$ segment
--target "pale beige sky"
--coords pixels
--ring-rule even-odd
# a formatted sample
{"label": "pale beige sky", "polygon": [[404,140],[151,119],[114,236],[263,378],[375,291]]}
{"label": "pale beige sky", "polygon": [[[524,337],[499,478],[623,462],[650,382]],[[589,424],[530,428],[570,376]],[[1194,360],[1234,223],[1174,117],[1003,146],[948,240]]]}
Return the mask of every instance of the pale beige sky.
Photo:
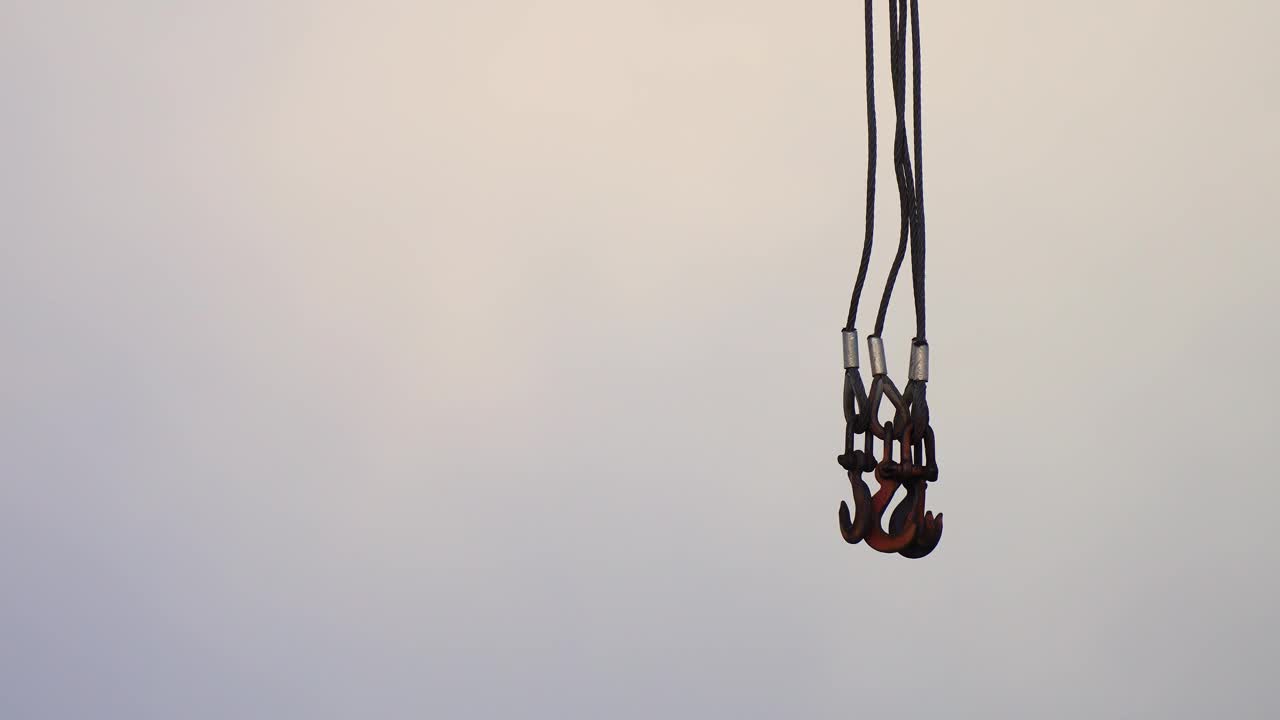
{"label": "pale beige sky", "polygon": [[[861,237],[864,153],[860,3],[693,0],[106,2],[17,0],[0,6],[0,299],[0,632],[0,718],[529,718],[1276,717],[1277,557],[1268,536],[1280,485],[1267,453],[1280,430],[1275,229],[1280,11],[1268,2],[923,3],[932,404],[943,476],[929,498],[948,518],[942,548],[920,563],[844,545],[834,518],[848,486],[835,461],[841,442],[839,337]],[[877,294],[897,221],[888,163],[883,164],[879,245],[869,293]],[[886,333],[891,362],[903,367],[911,331],[904,285]],[[880,107],[891,107],[881,40]]]}

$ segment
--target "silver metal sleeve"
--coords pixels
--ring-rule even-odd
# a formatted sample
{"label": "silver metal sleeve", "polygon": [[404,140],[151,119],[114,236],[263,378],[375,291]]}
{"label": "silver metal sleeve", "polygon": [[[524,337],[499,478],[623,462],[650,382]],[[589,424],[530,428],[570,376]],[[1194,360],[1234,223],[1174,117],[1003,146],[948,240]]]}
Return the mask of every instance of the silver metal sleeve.
{"label": "silver metal sleeve", "polygon": [[844,368],[848,369],[859,368],[859,354],[858,337],[856,329],[851,331],[842,331]]}
{"label": "silver metal sleeve", "polygon": [[909,379],[915,381],[928,381],[929,377],[929,349],[927,344],[918,345],[913,344],[911,349],[910,362]]}
{"label": "silver metal sleeve", "polygon": [[877,336],[869,336],[867,340],[868,344],[871,372],[873,376],[882,375],[887,374],[887,365],[885,357],[884,345],[882,339]]}

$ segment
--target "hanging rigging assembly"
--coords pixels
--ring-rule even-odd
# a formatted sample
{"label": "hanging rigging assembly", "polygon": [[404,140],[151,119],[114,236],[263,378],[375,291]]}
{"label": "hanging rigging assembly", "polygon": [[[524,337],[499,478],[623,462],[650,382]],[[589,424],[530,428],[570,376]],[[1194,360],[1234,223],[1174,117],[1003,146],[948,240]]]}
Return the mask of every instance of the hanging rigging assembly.
{"label": "hanging rigging assembly", "polygon": [[[918,0],[889,0],[890,64],[896,115],[893,156],[901,220],[898,246],[882,294],[873,333],[866,338],[871,378],[870,388],[864,386],[860,370],[859,341],[856,318],[873,246],[877,149],[873,51],[873,0],[865,0],[865,55],[868,133],[868,159],[865,238],[847,322],[843,330],[845,446],[837,461],[847,472],[853,496],[853,510],[842,500],[839,511],[841,536],[851,545],[864,541],[875,550],[920,559],[938,547],[943,528],[942,515],[925,510],[927,485],[938,480],[934,435],[925,394],[929,375],[929,350],[925,330],[925,228],[921,145],[921,103],[920,32]],[[885,319],[894,284],[909,247],[917,334],[911,341],[907,385],[900,391],[889,375],[883,339]],[[913,138],[908,139],[906,117],[906,91],[908,24],[910,28],[912,80]],[[887,531],[884,526],[884,515],[898,489],[905,489],[905,496],[890,515]],[[892,406],[892,420],[880,422],[880,410],[885,401]],[[862,476],[872,471],[879,487],[873,495]],[[880,442],[880,456],[877,460],[873,444]]]}

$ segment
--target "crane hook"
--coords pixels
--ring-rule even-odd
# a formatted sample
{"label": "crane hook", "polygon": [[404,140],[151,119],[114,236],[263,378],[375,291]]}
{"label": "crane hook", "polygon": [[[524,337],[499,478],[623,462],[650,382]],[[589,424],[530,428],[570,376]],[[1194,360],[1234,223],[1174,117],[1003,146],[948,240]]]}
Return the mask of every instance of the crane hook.
{"label": "crane hook", "polygon": [[[872,498],[872,514],[865,538],[868,545],[879,552],[890,553],[897,553],[907,548],[915,539],[918,528],[917,518],[908,513],[901,526],[886,533],[882,527],[883,515],[894,495],[905,479],[902,475],[903,464],[893,460],[892,455],[893,440],[895,436],[893,421],[883,425],[884,436],[883,457],[875,469],[875,477],[880,486]],[[904,459],[909,459],[904,446]]]}

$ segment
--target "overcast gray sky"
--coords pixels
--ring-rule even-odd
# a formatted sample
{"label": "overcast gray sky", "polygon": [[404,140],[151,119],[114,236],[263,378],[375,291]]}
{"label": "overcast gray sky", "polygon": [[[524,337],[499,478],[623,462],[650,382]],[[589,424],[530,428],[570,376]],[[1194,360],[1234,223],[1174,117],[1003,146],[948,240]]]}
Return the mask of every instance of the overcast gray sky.
{"label": "overcast gray sky", "polygon": [[[862,3],[692,0],[106,2],[9,0],[0,18],[0,716],[17,719],[548,718],[1275,717],[1279,586],[1272,538],[1280,478],[1270,454],[1280,430],[1275,213],[1280,155],[1280,11],[1269,2],[923,2],[932,409],[943,474],[929,501],[947,516],[941,549],[919,563],[843,543],[835,515],[849,488],[835,461],[841,440],[839,336],[863,231]],[[877,295],[896,229],[896,195],[885,162],[872,290]],[[911,319],[905,284],[885,334],[892,364],[905,369]],[[883,155],[890,138],[884,1],[879,3]]]}

